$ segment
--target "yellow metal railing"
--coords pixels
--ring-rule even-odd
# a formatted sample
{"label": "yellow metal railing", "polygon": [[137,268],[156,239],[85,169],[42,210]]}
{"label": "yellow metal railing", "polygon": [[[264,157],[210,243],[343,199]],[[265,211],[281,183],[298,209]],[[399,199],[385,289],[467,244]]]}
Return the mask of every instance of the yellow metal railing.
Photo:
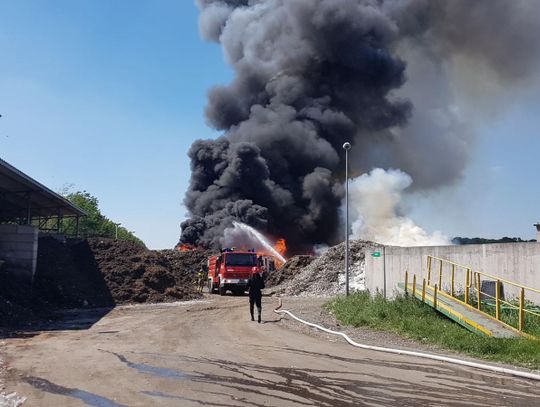
{"label": "yellow metal railing", "polygon": [[[526,307],[526,293],[540,294],[540,290],[482,272],[478,271],[473,271],[471,267],[464,266],[451,261],[433,256],[427,256],[427,282],[424,277],[422,292],[423,301],[425,301],[425,295],[426,285],[431,287],[434,292],[434,302],[436,306],[438,292],[448,295],[470,307],[474,307],[484,314],[501,322],[514,329],[523,332],[525,328],[526,316],[540,317],[540,307]],[[517,303],[501,299],[502,284],[512,287],[519,293]],[[502,306],[506,309],[517,311],[518,317],[514,327],[503,315],[501,311]],[[482,280],[490,280],[495,282],[495,296],[482,291],[481,286]],[[416,293],[416,275],[413,275],[413,297]],[[405,286],[407,291],[408,283],[408,273],[406,272]],[[485,310],[494,308],[494,315]],[[459,282],[465,282],[461,286]],[[485,302],[485,298],[490,299]]]}
{"label": "yellow metal railing", "polygon": [[[422,284],[422,302],[426,302],[426,289],[429,287],[433,292],[433,294],[429,294],[432,298],[433,305],[436,309],[437,305],[437,300],[439,289],[438,285],[436,283],[434,286],[428,285],[424,277]],[[416,297],[416,291],[417,287],[416,280],[416,274],[414,274],[412,283],[411,287],[412,295]],[[405,273],[405,282],[404,287],[405,293],[408,293],[409,285],[409,274],[407,270]]]}

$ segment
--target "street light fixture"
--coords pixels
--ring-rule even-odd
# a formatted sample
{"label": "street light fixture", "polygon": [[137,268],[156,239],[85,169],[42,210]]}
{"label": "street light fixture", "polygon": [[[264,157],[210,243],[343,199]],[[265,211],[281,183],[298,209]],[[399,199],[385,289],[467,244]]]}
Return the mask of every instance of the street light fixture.
{"label": "street light fixture", "polygon": [[120,223],[114,223],[115,227],[115,240],[118,240],[118,227],[122,224]]}
{"label": "street light fixture", "polygon": [[346,196],[346,209],[345,246],[345,268],[346,290],[346,296],[349,296],[349,208],[348,201],[349,189],[348,166],[348,152],[351,148],[351,144],[348,142],[343,143],[343,148],[345,151],[345,166]]}

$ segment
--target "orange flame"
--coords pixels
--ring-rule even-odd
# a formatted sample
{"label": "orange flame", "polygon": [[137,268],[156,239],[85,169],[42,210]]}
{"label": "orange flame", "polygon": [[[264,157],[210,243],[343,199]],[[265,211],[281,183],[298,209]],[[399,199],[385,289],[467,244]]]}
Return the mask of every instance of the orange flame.
{"label": "orange flame", "polygon": [[277,240],[274,246],[275,250],[281,255],[282,255],[284,258],[287,251],[286,240],[283,238],[281,238]]}
{"label": "orange flame", "polygon": [[194,246],[190,244],[183,244],[178,246],[177,245],[177,250],[183,252],[188,251],[195,250],[195,246]]}

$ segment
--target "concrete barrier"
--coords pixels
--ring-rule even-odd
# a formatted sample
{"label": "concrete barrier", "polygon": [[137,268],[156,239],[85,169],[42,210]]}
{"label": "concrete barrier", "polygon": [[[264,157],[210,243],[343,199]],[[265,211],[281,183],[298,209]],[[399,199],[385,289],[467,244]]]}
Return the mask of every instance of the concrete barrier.
{"label": "concrete barrier", "polygon": [[32,279],[36,269],[37,262],[38,240],[38,229],[32,226],[26,225],[4,224],[0,226],[0,259],[5,262],[3,268],[13,273],[25,278]]}
{"label": "concrete barrier", "polygon": [[[366,252],[366,288],[373,292],[386,292],[388,297],[394,297],[397,283],[403,280],[405,271],[409,270],[409,275],[416,274],[419,284],[422,277],[427,277],[427,256],[430,255],[446,259],[464,266],[471,267],[473,271],[479,271],[535,288],[540,290],[540,243],[531,242],[529,243],[514,243],[448,246],[399,247],[389,246],[375,250],[380,252],[380,257],[374,257],[371,250]],[[517,297],[517,292],[506,284],[504,288],[507,298]],[[460,271],[456,276],[456,288],[462,289],[464,278]],[[534,295],[527,293],[527,299],[540,305],[540,295]],[[432,267],[433,275],[432,281],[438,281],[438,266],[434,263]],[[444,281],[450,281],[447,276]]]}

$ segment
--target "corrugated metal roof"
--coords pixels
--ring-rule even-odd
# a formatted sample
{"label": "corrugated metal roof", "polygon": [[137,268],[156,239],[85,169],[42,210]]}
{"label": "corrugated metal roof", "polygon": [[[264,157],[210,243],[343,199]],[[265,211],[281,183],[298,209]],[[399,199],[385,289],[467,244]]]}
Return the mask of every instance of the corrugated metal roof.
{"label": "corrugated metal roof", "polygon": [[0,221],[15,221],[27,218],[29,211],[32,218],[42,217],[65,216],[86,216],[85,212],[74,205],[69,201],[11,165],[0,158]]}

